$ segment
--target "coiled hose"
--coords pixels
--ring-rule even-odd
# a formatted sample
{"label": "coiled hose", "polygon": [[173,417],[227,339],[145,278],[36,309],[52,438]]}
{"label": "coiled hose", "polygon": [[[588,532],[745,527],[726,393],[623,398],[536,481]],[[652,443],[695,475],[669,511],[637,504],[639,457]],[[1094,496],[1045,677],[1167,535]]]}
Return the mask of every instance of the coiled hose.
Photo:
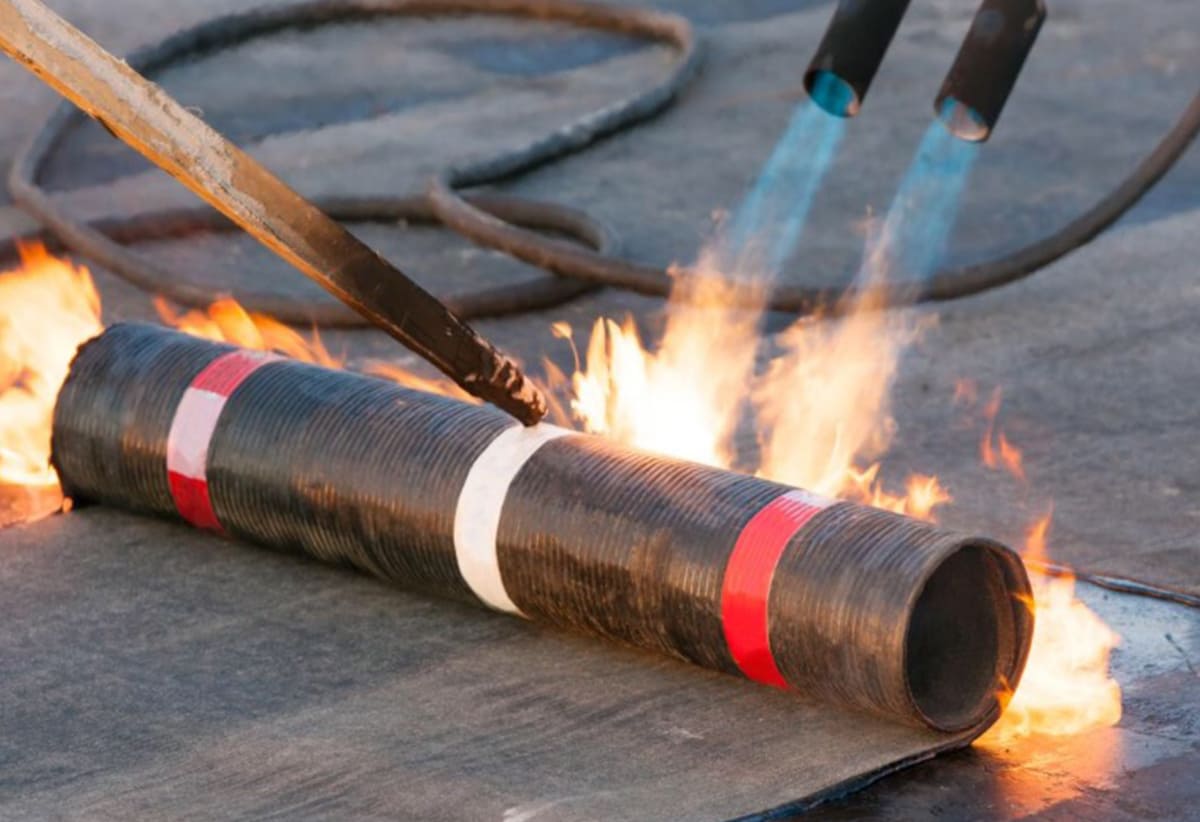
{"label": "coiled hose", "polygon": [[[447,306],[464,318],[510,314],[551,307],[598,286],[613,286],[652,296],[669,296],[675,278],[666,269],[621,259],[614,234],[594,218],[564,206],[496,195],[464,195],[461,190],[509,179],[578,151],[662,112],[677,96],[700,67],[700,45],[694,29],[684,17],[646,9],[605,6],[571,0],[316,0],[296,5],[265,8],[218,18],[185,30],[129,57],[129,64],[147,76],[181,61],[286,29],[386,16],[456,14],[492,14],[552,21],[652,40],[672,46],[678,54],[668,75],[649,89],[582,117],[522,147],[443,171],[432,179],[425,194],[392,198],[342,198],[317,203],[328,214],[341,220],[440,222],[477,244],[503,252],[558,276],[449,296]],[[122,245],[195,231],[228,229],[224,219],[204,208],[126,220],[108,220],[87,226],[71,218],[37,183],[41,170],[81,113],[64,103],[18,155],[8,180],[14,201],[41,221],[64,245],[138,286],[190,307],[205,307],[220,295],[207,287],[178,282],[175,275]],[[877,307],[961,298],[1020,280],[1092,240],[1129,210],[1174,164],[1200,132],[1200,97],[1198,93],[1163,140],[1121,184],[1079,217],[1043,239],[987,262],[941,271],[922,284],[895,282],[874,287],[859,303]],[[249,310],[268,313],[288,323],[348,327],[366,324],[357,314],[340,304],[236,289],[232,295]],[[845,289],[786,285],[776,287],[766,303],[771,310],[803,312],[844,303]],[[538,231],[564,234],[577,242],[567,242]]]}

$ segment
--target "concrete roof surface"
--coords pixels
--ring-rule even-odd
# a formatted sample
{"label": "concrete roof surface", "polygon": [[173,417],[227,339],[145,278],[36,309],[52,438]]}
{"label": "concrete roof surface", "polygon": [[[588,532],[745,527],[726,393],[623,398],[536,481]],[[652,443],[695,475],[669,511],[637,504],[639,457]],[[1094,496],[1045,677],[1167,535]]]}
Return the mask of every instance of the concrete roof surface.
{"label": "concrete roof surface", "polygon": [[[932,309],[938,320],[904,360],[893,400],[898,431],[883,472],[895,484],[912,471],[937,474],[955,495],[941,521],[1019,544],[1030,521],[1054,506],[1051,558],[1089,572],[1122,575],[1200,595],[1200,201],[1200,150],[1193,148],[1145,201],[1099,241],[1018,285]],[[64,638],[53,626],[86,624],[89,610],[121,625],[194,617],[233,609],[246,614],[261,594],[232,573],[207,568],[204,584],[169,583],[141,562],[120,575],[118,558],[133,544],[169,571],[166,545],[192,553],[203,539],[176,528],[108,513],[86,535],[105,574],[68,586],[73,561],[58,519],[0,534],[8,636],[0,664],[21,682],[4,709],[0,806],[40,816],[68,799],[74,812],[135,813],[115,799],[149,773],[145,762],[192,734],[206,748],[189,789],[210,792],[219,811],[222,786],[239,780],[236,766],[277,755],[268,740],[306,726],[328,736],[311,750],[368,762],[375,750],[337,751],[361,731],[335,716],[338,700],[358,700],[367,726],[387,713],[373,678],[400,675],[354,645],[410,659],[419,646],[388,645],[390,596],[431,631],[441,624],[485,642],[498,620],[438,603],[427,605],[344,573],[249,552],[235,561],[223,543],[214,554],[254,578],[280,573],[329,615],[318,630],[254,620],[260,636],[186,672],[185,652],[146,643],[120,651],[119,636]],[[661,76],[665,51],[556,25],[430,18],[285,33],[171,69],[160,80],[309,196],[416,192],[430,170],[529,138]],[[952,242],[952,262],[979,261],[1041,236],[1092,203],[1132,169],[1200,87],[1200,6],[1193,0],[1058,0],[1000,126],[979,159]],[[629,257],[663,264],[691,260],[711,229],[714,212],[734,207],[802,97],[800,76],[829,16],[825,2],[654,2],[694,18],[710,43],[705,70],[674,108],[655,121],[504,186],[506,190],[583,208],[614,226]],[[1127,694],[1121,727],[995,754],[973,750],[928,764],[817,814],[825,818],[1189,818],[1200,795],[1191,776],[1200,766],[1200,613],[1182,607],[1084,588],[1086,599],[1126,638],[1113,663]],[[883,211],[930,116],[931,102],[974,9],[960,0],[924,0],[914,5],[829,178],[785,277],[794,282],[843,283],[861,254],[864,217]],[[67,139],[43,181],[82,218],[190,204],[190,195],[89,124]],[[355,230],[438,294],[540,275],[434,228],[370,225]],[[566,367],[571,353],[548,332],[557,319],[586,329],[596,317],[633,315],[650,334],[661,326],[663,302],[606,289],[550,311],[476,323],[482,332],[531,364],[547,356]],[[230,0],[61,0],[52,6],[118,53],[243,4]],[[320,296],[308,283],[246,239],[228,235],[150,244],[143,250],[217,291],[252,277],[256,288]],[[304,796],[319,804],[230,805],[245,816],[273,810],[295,818],[388,808],[385,770],[355,778],[316,767],[309,782],[237,786],[246,797]],[[999,422],[1024,453],[1027,483],[979,464],[979,429],[952,400],[963,378],[1005,393]],[[0,62],[0,164],[6,164],[56,102],[54,96],[14,65]],[[97,268],[107,321],[154,318],[150,297]],[[322,334],[331,350],[422,367],[381,334],[356,330]],[[293,647],[320,642],[332,667],[316,679],[288,662]],[[494,763],[481,753],[452,789],[468,796]],[[31,224],[0,195],[0,234],[28,231]],[[387,722],[370,744],[397,756],[404,739]],[[592,664],[654,665],[597,648]],[[70,788],[82,761],[98,763],[88,790]],[[140,618],[124,613],[131,589],[174,593],[139,599]],[[194,708],[173,716],[168,704],[196,688]],[[319,805],[321,797],[354,795],[365,805]],[[160,694],[156,675],[176,683]]]}

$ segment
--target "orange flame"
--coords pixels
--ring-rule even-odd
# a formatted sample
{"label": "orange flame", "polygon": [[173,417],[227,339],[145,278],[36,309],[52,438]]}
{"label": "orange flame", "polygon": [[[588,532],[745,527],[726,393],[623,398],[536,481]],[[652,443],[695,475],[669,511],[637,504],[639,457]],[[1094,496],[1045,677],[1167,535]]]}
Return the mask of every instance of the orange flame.
{"label": "orange flame", "polygon": [[956,381],[953,402],[956,405],[962,405],[970,407],[974,407],[978,400],[978,384],[973,380],[963,378]]}
{"label": "orange flame", "polygon": [[[0,485],[26,489],[40,513],[49,495],[33,492],[42,488],[57,491],[58,479],[49,463],[54,403],[79,345],[102,331],[100,298],[88,270],[52,256],[42,245],[20,247],[21,266],[0,274]],[[154,301],[162,321],[192,335],[254,349],[275,351],[295,359],[333,368],[343,367],[344,358],[331,355],[315,331],[310,339],[268,316],[250,313],[232,299],[217,300],[207,311],[176,312],[161,298]],[[370,363],[366,371],[426,391],[467,398],[463,392],[447,380],[421,377],[389,363]],[[7,494],[0,512],[10,522]]]}
{"label": "orange flame", "polygon": [[[648,351],[631,319],[621,324],[605,319],[596,321],[582,364],[566,323],[554,323],[551,333],[572,343],[576,368],[569,380],[548,363],[551,382],[569,389],[568,415],[586,430],[612,438],[627,445],[718,467],[731,468],[739,456],[734,434],[751,404],[763,434],[758,474],[824,494],[840,495],[925,518],[950,498],[934,478],[914,478],[902,496],[889,493],[878,483],[878,466],[860,467],[885,451],[895,428],[889,412],[890,390],[901,351],[919,330],[903,314],[875,310],[876,306],[850,305],[838,320],[822,323],[801,319],[780,337],[782,352],[764,371],[757,368],[763,295],[752,276],[724,277],[718,267],[719,249],[709,248],[691,275],[679,279],[667,308],[666,326],[658,350]],[[754,262],[744,257],[738,264],[751,269]],[[882,272],[882,259],[871,263]]]}
{"label": "orange flame", "polygon": [[[1002,746],[1019,737],[1035,735],[1072,735],[1094,728],[1114,725],[1121,719],[1121,687],[1108,675],[1110,653],[1120,639],[1100,618],[1075,596],[1075,577],[1068,572],[1051,577],[1031,572],[1032,600],[1027,603],[1035,615],[1035,632],[1025,672],[1015,693],[1008,689],[1000,695],[1007,709],[999,722],[980,740],[985,745]],[[997,427],[1002,392],[997,387],[983,410],[986,425],[979,449],[984,465],[995,470],[1003,468],[1023,483],[1027,481],[1022,454]],[[1028,530],[1023,555],[1032,572],[1047,565],[1047,540],[1052,520],[1052,512],[1037,520]],[[956,389],[956,399],[969,396],[972,403],[976,388],[972,382],[969,389]]]}
{"label": "orange flame", "polygon": [[[1122,716],[1121,688],[1109,675],[1110,652],[1120,639],[1097,615],[1075,597],[1075,578],[1069,574],[1053,577],[1032,574],[1033,602],[1029,603],[1035,614],[1035,628],[1028,664],[1015,694],[1010,691],[1001,695],[1007,706],[1001,720],[980,740],[984,745],[1003,746],[1016,738],[1038,734],[1071,736],[1093,728],[1115,725]],[[1024,556],[1032,564],[1044,564],[1051,515],[1047,514],[1032,526],[1027,537]]]}
{"label": "orange flame", "polygon": [[997,443],[1002,464],[1012,475],[1022,482],[1026,480],[1023,464],[1023,453],[1011,444],[1004,433],[1000,432],[997,439]]}
{"label": "orange flame", "polygon": [[[163,298],[156,298],[154,304],[161,320],[166,324],[191,335],[219,342],[226,342],[248,349],[273,351],[297,360],[330,368],[343,368],[346,357],[331,355],[314,328],[311,339],[267,315],[249,312],[231,297],[215,301],[206,311],[193,310],[178,314]],[[477,401],[448,380],[422,377],[394,364],[383,362],[369,362],[362,371],[422,391],[456,397],[465,401]]]}
{"label": "orange flame", "polygon": [[[851,305],[833,322],[799,321],[781,336],[782,353],[764,369],[755,367],[759,344],[757,313],[731,309],[723,285],[677,282],[660,348],[652,353],[644,346],[632,322],[597,321],[582,364],[567,324],[555,323],[551,333],[572,343],[576,370],[569,380],[571,413],[586,429],[647,450],[728,468],[737,456],[732,437],[749,400],[761,431],[759,475],[924,519],[933,519],[936,508],[952,498],[935,476],[911,475],[902,495],[882,488],[878,459],[896,431],[889,413],[890,392],[899,356],[920,330],[896,312],[879,311],[869,305]],[[1074,579],[1034,577],[1034,602],[1037,626],[1029,662],[1017,693],[1002,694],[1007,708],[1003,722],[985,738],[990,743],[1032,733],[1071,734],[1120,720],[1120,688],[1108,675],[1109,653],[1118,637],[1074,595]],[[1026,482],[1024,455],[996,425],[1002,396],[997,388],[983,410],[987,423],[979,451],[985,464]],[[1031,530],[1027,555],[1044,557],[1048,517]],[[955,403],[975,408],[979,386],[965,379],[955,386]],[[882,280],[885,260],[873,260],[872,280]],[[711,266],[711,254],[700,265]]]}
{"label": "orange flame", "polygon": [[[912,475],[902,496],[883,489],[877,461],[895,432],[889,413],[889,394],[900,353],[916,331],[898,312],[875,311],[873,306],[854,306],[838,321],[820,325],[801,320],[782,337],[782,354],[765,369],[757,369],[759,310],[732,307],[730,286],[714,276],[677,282],[677,298],[669,304],[665,333],[657,352],[646,351],[633,323],[597,322],[582,364],[576,351],[575,373],[562,381],[570,388],[569,412],[583,427],[630,445],[728,468],[737,456],[733,437],[750,401],[762,429],[760,475],[927,519],[951,497],[934,476]],[[88,273],[35,247],[22,250],[22,268],[0,275],[0,484],[57,485],[48,463],[53,405],[77,346],[102,330],[99,298]],[[1075,597],[1073,578],[1033,578],[1037,626],[1027,670],[1000,724],[984,738],[991,744],[1030,733],[1071,733],[1120,720],[1120,688],[1107,676],[1109,653],[1119,639]],[[174,313],[162,300],[156,304],[165,321],[197,336],[280,353],[329,367],[342,366],[316,335],[310,340],[269,317],[249,313],[232,300],[220,300],[206,312]],[[988,428],[980,450],[985,463],[1025,479],[1023,456],[994,425],[1001,401],[998,390],[987,405]],[[394,366],[374,365],[371,372],[425,389],[462,394],[444,381],[424,380]],[[1044,557],[1049,516],[1031,529],[1026,552],[1030,560]],[[974,385],[955,390],[962,401],[975,402]],[[570,341],[572,329],[560,322],[551,332]]]}
{"label": "orange flame", "polygon": [[266,315],[248,312],[232,298],[223,298],[213,303],[207,311],[194,310],[177,314],[165,299],[159,297],[154,300],[155,309],[164,323],[193,336],[220,342],[226,342],[248,349],[273,351],[301,361],[339,369],[344,363],[344,358],[335,358],[324,346],[315,330],[311,341],[305,339],[300,333]]}
{"label": "orange flame", "polygon": [[[570,378],[570,412],[586,431],[606,436],[630,446],[715,466],[729,466],[734,458],[733,435],[741,413],[745,389],[752,376],[758,344],[758,311],[730,308],[733,287],[712,276],[677,281],[677,301],[670,305],[661,345],[656,352],[647,351],[631,319],[621,325],[606,319],[595,322],[582,367]],[[555,336],[571,341],[571,328],[560,322],[551,328]]]}
{"label": "orange flame", "polygon": [[393,363],[374,361],[363,366],[362,372],[385,379],[411,389],[454,398],[460,401],[478,405],[480,400],[445,378],[421,376]]}
{"label": "orange flame", "polygon": [[0,483],[27,486],[57,486],[57,478],[49,463],[52,419],[55,402],[78,346],[101,331],[99,298],[88,270],[54,258],[41,245],[20,247],[21,267],[0,274]]}
{"label": "orange flame", "polygon": [[875,463],[863,472],[852,467],[848,469],[849,484],[841,489],[841,495],[875,507],[929,521],[935,520],[934,509],[951,502],[953,498],[934,475],[913,474],[907,478],[904,496],[886,492],[877,478],[881,463]]}
{"label": "orange flame", "polygon": [[[980,444],[980,457],[985,466],[996,471],[1002,467],[1021,482],[1026,482],[1022,452],[1011,444],[1004,432],[997,429],[997,417],[1000,409],[1002,397],[1001,389],[997,386],[983,411],[986,421],[985,432]],[[960,396],[956,386],[956,399]]]}

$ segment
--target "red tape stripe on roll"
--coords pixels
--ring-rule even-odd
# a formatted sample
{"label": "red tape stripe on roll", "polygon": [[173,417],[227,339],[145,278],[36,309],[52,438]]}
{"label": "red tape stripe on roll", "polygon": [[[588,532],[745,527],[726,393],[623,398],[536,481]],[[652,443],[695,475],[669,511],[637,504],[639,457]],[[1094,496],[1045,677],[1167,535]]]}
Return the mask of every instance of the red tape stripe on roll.
{"label": "red tape stripe on roll", "polygon": [[175,413],[168,437],[167,450],[167,464],[170,490],[178,512],[186,521],[198,527],[218,531],[223,530],[212,506],[206,474],[208,450],[220,415],[228,399],[240,384],[260,367],[279,358],[274,354],[239,350],[219,357],[198,374],[186,391]]}
{"label": "red tape stripe on roll", "polygon": [[775,570],[789,542],[815,515],[836,502],[798,489],[778,497],[758,512],[743,529],[728,560],[722,583],[722,621],[727,645],[734,660],[745,675],[752,680],[782,688],[787,686],[770,649],[768,602]]}

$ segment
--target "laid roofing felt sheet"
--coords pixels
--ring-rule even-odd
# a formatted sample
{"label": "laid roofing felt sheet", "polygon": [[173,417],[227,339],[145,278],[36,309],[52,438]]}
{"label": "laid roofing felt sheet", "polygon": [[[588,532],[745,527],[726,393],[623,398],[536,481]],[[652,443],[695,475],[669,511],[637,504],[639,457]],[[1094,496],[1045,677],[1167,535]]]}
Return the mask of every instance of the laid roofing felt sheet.
{"label": "laid roofing felt sheet", "polygon": [[400,590],[355,573],[231,542],[172,524],[96,508],[0,532],[0,665],[6,682],[0,698],[0,817],[188,818],[281,816],[312,819],[730,819],[807,801],[954,743],[944,736],[804,702],[793,695],[649,654]]}

